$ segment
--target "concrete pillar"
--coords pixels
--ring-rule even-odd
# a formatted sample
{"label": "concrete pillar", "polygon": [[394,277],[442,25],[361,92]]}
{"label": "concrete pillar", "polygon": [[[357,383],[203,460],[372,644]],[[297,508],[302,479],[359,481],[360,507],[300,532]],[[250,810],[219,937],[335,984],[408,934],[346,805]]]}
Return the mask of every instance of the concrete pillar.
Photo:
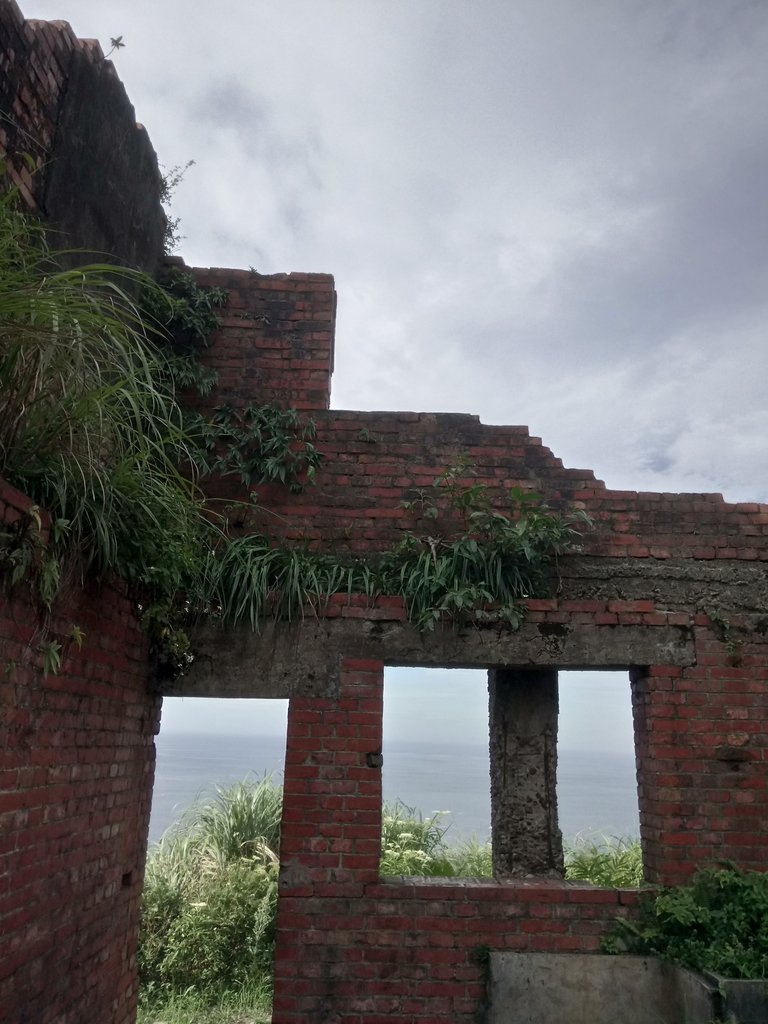
{"label": "concrete pillar", "polygon": [[490,768],[491,784],[491,820],[494,874],[498,877],[543,876],[563,876],[562,836],[558,824],[556,788],[558,693],[557,669],[523,669],[497,668],[489,671]]}

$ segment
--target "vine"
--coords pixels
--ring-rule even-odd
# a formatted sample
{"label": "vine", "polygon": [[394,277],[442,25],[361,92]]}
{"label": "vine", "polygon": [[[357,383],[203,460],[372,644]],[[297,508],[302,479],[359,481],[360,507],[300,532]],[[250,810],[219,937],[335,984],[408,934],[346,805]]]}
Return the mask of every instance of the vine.
{"label": "vine", "polygon": [[706,613],[717,633],[718,638],[723,645],[731,660],[734,665],[738,663],[740,659],[741,643],[734,634],[734,628],[729,620],[720,612],[717,609],[709,608]]}

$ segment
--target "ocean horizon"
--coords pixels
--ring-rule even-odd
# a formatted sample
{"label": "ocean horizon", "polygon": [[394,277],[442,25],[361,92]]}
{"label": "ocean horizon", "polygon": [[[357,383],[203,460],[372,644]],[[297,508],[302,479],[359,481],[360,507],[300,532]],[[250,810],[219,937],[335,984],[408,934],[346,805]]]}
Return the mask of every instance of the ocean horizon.
{"label": "ocean horizon", "polygon": [[[427,817],[439,812],[447,830],[446,841],[453,842],[473,837],[484,842],[490,834],[489,760],[487,751],[463,744],[399,741],[384,744],[383,788],[385,802],[399,801]],[[258,779],[268,774],[281,782],[285,752],[285,735],[254,736],[173,732],[158,736],[156,770],[149,835],[153,843],[196,802],[212,797],[216,792],[246,778]],[[564,749],[558,751],[558,805],[560,826],[566,843],[581,834],[614,837],[639,835],[638,804],[634,755]]]}

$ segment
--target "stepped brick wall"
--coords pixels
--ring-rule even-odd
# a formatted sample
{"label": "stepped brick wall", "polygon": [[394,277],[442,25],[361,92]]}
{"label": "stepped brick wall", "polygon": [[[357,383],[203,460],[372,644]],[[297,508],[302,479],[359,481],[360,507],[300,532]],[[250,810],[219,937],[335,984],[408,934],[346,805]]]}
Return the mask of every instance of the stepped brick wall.
{"label": "stepped brick wall", "polygon": [[[510,487],[540,494],[555,508],[583,508],[595,524],[583,532],[580,551],[562,558],[548,598],[531,600],[521,630],[447,626],[423,637],[407,622],[401,600],[341,596],[290,628],[267,624],[260,635],[203,628],[197,637],[199,658],[190,675],[165,691],[179,693],[290,696],[274,1022],[339,1020],[345,1022],[474,1020],[485,996],[479,953],[483,948],[537,951],[595,951],[615,914],[633,913],[634,896],[546,879],[454,884],[378,878],[381,800],[381,691],[384,665],[509,666],[535,677],[557,668],[625,668],[631,677],[642,845],[646,877],[665,884],[685,881],[700,864],[722,858],[762,871],[768,852],[768,799],[765,726],[768,715],[768,506],[726,503],[719,495],[612,492],[589,471],[568,469],[524,427],[484,426],[475,416],[331,410],[319,385],[331,375],[333,342],[319,337],[303,372],[294,345],[296,323],[316,324],[310,288],[298,281],[215,271],[215,283],[234,297],[205,357],[226,383],[211,402],[252,403],[255,383],[265,384],[259,398],[298,405],[317,423],[317,446],[324,458],[315,483],[296,495],[279,486],[257,487],[257,508],[232,515],[233,529],[259,531],[351,558],[391,549],[406,530],[448,531],[453,513],[440,498],[438,523],[419,519],[418,506],[404,507],[423,491],[439,495],[438,477],[464,461],[463,484],[483,483],[496,508],[509,508]],[[248,496],[235,478],[208,483],[213,495],[246,501]],[[319,310],[327,310],[332,281],[317,279]],[[258,319],[268,295],[281,315]],[[312,373],[318,386],[307,394]]]}

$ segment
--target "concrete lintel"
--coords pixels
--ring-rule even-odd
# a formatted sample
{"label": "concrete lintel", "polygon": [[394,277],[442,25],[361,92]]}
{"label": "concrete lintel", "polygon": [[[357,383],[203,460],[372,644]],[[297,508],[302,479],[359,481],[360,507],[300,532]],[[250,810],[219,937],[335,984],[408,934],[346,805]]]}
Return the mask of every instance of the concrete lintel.
{"label": "concrete lintel", "polygon": [[517,631],[496,627],[439,627],[432,633],[422,634],[407,622],[357,619],[321,619],[309,617],[293,624],[266,622],[258,634],[245,627],[226,629],[203,626],[190,635],[197,659],[187,675],[177,680],[159,682],[159,689],[166,695],[254,697],[331,696],[338,691],[340,662],[343,656],[380,660],[390,666],[489,668],[497,667],[624,668],[636,665],[692,665],[695,660],[693,636],[689,627],[526,623]]}

